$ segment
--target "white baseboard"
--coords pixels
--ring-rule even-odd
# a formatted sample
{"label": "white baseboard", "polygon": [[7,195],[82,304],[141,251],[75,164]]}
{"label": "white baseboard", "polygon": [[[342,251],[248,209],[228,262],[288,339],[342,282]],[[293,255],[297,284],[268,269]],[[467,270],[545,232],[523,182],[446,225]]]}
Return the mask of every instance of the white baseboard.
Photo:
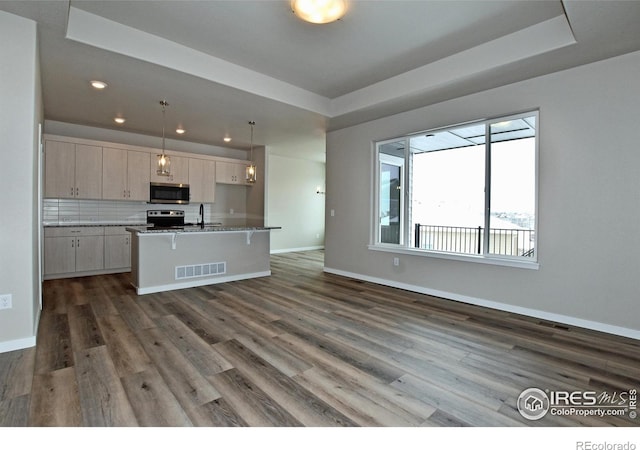
{"label": "white baseboard", "polygon": [[[4,342],[0,342],[0,353],[8,352],[30,348],[36,346],[37,335],[31,337],[25,338],[9,341]],[[41,310],[38,310],[36,316],[34,320],[34,330],[37,332],[41,315]]]}
{"label": "white baseboard", "polygon": [[31,337],[25,338],[9,341],[4,342],[0,342],[0,353],[10,352],[13,351],[20,350],[36,346],[36,335]]}
{"label": "white baseboard", "polygon": [[432,289],[426,287],[399,282],[326,267],[324,267],[324,272],[405,290],[475,305],[550,321],[620,336],[626,337],[640,341],[640,330],[632,329],[599,322],[528,308],[483,299],[449,292]]}
{"label": "white baseboard", "polygon": [[52,274],[44,275],[43,280],[50,280],[70,278],[100,275],[122,273],[131,272],[131,268],[129,266],[128,268],[106,269],[102,270],[86,271],[66,273],[56,274]]}
{"label": "white baseboard", "polygon": [[282,249],[272,250],[271,249],[270,254],[278,254],[287,253],[298,252],[316,250],[320,250],[324,249],[324,246],[311,246],[309,247],[302,247],[294,248]]}

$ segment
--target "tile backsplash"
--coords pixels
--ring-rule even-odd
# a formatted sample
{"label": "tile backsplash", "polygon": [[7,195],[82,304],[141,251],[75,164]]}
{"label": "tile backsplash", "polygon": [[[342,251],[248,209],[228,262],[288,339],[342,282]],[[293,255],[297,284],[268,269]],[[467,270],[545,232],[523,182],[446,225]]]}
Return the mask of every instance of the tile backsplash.
{"label": "tile backsplash", "polygon": [[[146,211],[150,209],[177,209],[185,211],[185,221],[196,223],[199,219],[199,204],[179,205],[163,205],[149,204],[145,202],[130,202],[99,200],[49,199],[43,199],[43,226],[57,225],[122,224],[146,224]],[[221,221],[219,217],[212,217],[211,204],[204,204],[204,217],[206,222]]]}

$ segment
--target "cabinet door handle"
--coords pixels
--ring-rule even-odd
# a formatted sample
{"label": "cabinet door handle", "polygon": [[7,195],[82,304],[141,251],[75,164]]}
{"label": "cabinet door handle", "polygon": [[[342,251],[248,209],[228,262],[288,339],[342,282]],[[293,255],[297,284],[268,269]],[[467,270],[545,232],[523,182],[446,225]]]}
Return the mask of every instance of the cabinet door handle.
{"label": "cabinet door handle", "polygon": [[70,189],[70,194],[73,198],[74,194],[74,189],[72,186]]}
{"label": "cabinet door handle", "polygon": [[80,241],[78,238],[77,240],[77,245],[78,249],[80,245]]}
{"label": "cabinet door handle", "polygon": [[79,189],[80,188],[76,187],[76,197],[80,196],[79,195]]}
{"label": "cabinet door handle", "polygon": [[76,247],[75,246],[75,239],[72,239],[72,248]]}

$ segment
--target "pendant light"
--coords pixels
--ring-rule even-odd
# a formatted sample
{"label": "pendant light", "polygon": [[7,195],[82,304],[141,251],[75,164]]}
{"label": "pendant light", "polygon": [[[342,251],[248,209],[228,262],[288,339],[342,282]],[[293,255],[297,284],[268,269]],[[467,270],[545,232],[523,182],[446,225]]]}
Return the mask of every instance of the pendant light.
{"label": "pendant light", "polygon": [[246,183],[255,183],[257,178],[257,171],[256,166],[253,161],[253,128],[256,122],[252,121],[248,122],[251,127],[251,137],[250,158],[251,162],[246,168]]}
{"label": "pendant light", "polygon": [[162,154],[157,155],[158,159],[157,164],[157,174],[163,176],[170,176],[170,159],[165,153],[165,108],[169,105],[165,100],[161,100],[160,104],[162,107],[163,120],[162,129]]}

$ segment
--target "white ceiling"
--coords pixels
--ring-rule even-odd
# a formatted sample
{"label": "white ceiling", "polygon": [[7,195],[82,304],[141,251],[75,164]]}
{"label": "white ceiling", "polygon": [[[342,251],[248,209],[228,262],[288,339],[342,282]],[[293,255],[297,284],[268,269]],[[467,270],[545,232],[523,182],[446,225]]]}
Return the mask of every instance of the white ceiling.
{"label": "white ceiling", "polygon": [[[45,115],[50,120],[159,136],[162,122],[160,100],[166,99],[169,138],[244,149],[249,145],[249,120],[255,120],[255,144],[268,146],[287,155],[323,160],[325,132],[455,97],[633,51],[640,50],[640,1],[414,1],[352,0],[345,18],[329,25],[313,25],[298,20],[291,11],[288,0],[258,1],[71,1],[53,0],[45,1],[0,1],[0,9],[38,21]],[[106,81],[110,87],[101,93],[87,86],[92,78]],[[128,119],[121,127],[112,120],[118,114]],[[188,131],[180,137],[172,132],[180,124]],[[229,145],[221,141],[226,134],[234,139]]]}

